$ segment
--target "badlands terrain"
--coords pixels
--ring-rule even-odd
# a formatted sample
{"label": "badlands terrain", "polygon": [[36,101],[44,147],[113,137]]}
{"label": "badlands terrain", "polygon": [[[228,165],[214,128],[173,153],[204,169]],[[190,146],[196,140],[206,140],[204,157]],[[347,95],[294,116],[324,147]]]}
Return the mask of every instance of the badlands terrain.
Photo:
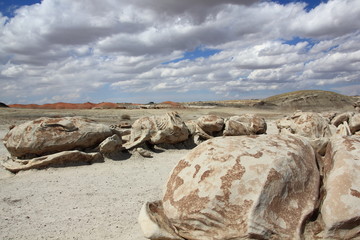
{"label": "badlands terrain", "polygon": [[[183,148],[165,149],[159,149],[154,153],[152,158],[145,158],[138,154],[132,154],[125,153],[116,160],[108,159],[100,163],[72,165],[63,167],[55,167],[38,170],[19,171],[16,175],[0,167],[0,239],[98,239],[145,240],[137,220],[143,202],[161,199],[164,187],[171,170],[184,155],[191,150]],[[334,111],[338,112],[353,111],[351,103],[354,99],[337,95],[326,96],[329,93],[313,92],[303,93],[287,94],[263,100],[183,103],[183,107],[174,109],[170,108],[150,109],[143,108],[127,109],[46,109],[11,108],[0,108],[0,138],[2,139],[9,130],[9,126],[16,125],[41,117],[53,117],[82,116],[107,125],[118,125],[125,122],[132,124],[135,120],[145,116],[162,115],[167,112],[176,110],[184,121],[197,119],[202,116],[209,115],[215,115],[223,117],[252,113],[264,118],[268,125],[267,134],[277,133],[276,120],[292,114],[296,109],[319,112]],[[3,144],[0,144],[0,158],[5,159],[9,154]]]}

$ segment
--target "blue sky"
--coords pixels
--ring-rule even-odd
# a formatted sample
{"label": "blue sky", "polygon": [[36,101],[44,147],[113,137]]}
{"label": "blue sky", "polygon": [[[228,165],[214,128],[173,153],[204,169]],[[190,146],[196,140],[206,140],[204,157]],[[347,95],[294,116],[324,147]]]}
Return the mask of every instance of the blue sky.
{"label": "blue sky", "polygon": [[303,0],[305,1],[299,0],[277,0],[274,2],[277,2],[284,5],[291,3],[298,2],[303,2],[307,4],[308,5],[304,8],[308,11],[309,11],[315,8],[321,3],[325,3],[328,1],[326,0]]}
{"label": "blue sky", "polygon": [[15,103],[81,102],[89,101],[94,102],[110,101],[115,102],[144,102],[214,100],[261,98],[280,93],[304,89],[322,89],[350,95],[360,95],[360,62],[358,58],[360,51],[360,6],[357,0],[302,1],[278,0],[274,1],[246,0],[239,1],[231,0],[155,0],[150,3],[146,0],[106,0],[97,2],[88,0],[49,0],[37,1],[16,0],[12,1],[0,1],[0,81],[4,89],[0,93],[0,101],[8,104]]}
{"label": "blue sky", "polygon": [[15,10],[23,6],[36,4],[42,2],[39,0],[4,0],[0,1],[0,12],[4,15],[8,17],[14,17],[14,10]]}

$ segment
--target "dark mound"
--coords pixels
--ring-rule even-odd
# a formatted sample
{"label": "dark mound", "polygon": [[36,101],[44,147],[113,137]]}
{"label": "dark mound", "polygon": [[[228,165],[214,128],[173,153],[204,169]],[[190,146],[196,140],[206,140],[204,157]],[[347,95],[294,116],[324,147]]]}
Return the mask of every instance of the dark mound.
{"label": "dark mound", "polygon": [[288,107],[300,109],[324,109],[347,108],[352,108],[353,104],[355,101],[354,97],[347,96],[333,92],[328,91],[316,90],[301,90],[303,91],[298,91],[281,94],[270,97],[263,100],[264,103],[268,104],[272,104],[283,107]]}
{"label": "dark mound", "polygon": [[0,103],[0,108],[7,108],[10,107],[5,104],[1,102]]}

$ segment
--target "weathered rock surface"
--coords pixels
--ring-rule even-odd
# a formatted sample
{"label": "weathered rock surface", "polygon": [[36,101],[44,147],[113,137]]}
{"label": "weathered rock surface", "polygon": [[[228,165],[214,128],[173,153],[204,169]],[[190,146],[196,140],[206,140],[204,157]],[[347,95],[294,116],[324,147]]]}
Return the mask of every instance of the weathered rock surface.
{"label": "weathered rock surface", "polygon": [[38,119],[21,124],[15,127],[8,132],[4,138],[4,144],[5,146],[12,156],[20,158],[31,158],[55,153],[63,151],[74,150],[80,150],[95,147],[105,139],[112,135],[112,131],[107,125],[99,124],[87,119],[78,117],[50,118],[43,117]]}
{"label": "weathered rock surface", "polygon": [[76,150],[71,151],[65,151],[41,157],[35,158],[28,160],[22,160],[14,159],[10,158],[6,161],[2,163],[3,167],[11,172],[16,173],[23,170],[36,169],[57,165],[63,165],[69,163],[90,163],[99,161],[103,159],[101,154],[97,152],[98,153],[86,153]]}
{"label": "weathered rock surface", "polygon": [[342,123],[346,122],[348,123],[350,118],[354,115],[352,112],[344,112],[346,113],[342,113],[337,115],[331,120],[331,124],[335,125],[337,128],[340,124],[344,124]]}
{"label": "weathered rock surface", "polygon": [[322,216],[325,226],[324,235],[325,239],[360,239],[360,153],[360,136],[352,136],[342,137],[338,136],[331,139],[325,158],[325,181],[326,196],[323,202],[321,210]]}
{"label": "weathered rock surface", "polygon": [[243,114],[245,115],[237,116],[233,116],[226,120],[225,125],[225,129],[223,133],[224,136],[234,136],[249,135],[262,134],[266,133],[267,127],[267,126],[266,122],[264,118],[261,118],[253,114]]}
{"label": "weathered rock surface", "polygon": [[177,112],[170,112],[162,116],[158,116],[144,117],[137,120],[133,123],[132,128],[130,139],[124,146],[127,149],[129,149],[139,145],[140,144],[148,141],[150,143],[154,145],[164,143],[173,144],[181,142],[187,140],[189,133],[188,129],[185,124],[180,117]]}
{"label": "weathered rock surface", "polygon": [[204,141],[210,139],[214,137],[212,136],[207,133],[198,125],[197,121],[193,120],[190,120],[185,123],[189,131],[189,137],[191,137],[196,145],[198,145]]}
{"label": "weathered rock surface", "polygon": [[354,134],[358,131],[360,131],[360,113],[358,113],[354,115],[350,118],[349,123],[350,130],[352,134]]}
{"label": "weathered rock surface", "polygon": [[356,101],[353,105],[356,112],[359,113],[360,113],[360,101]]}
{"label": "weathered rock surface", "polygon": [[107,155],[114,153],[122,149],[122,141],[120,137],[117,135],[115,134],[110,137],[106,138],[101,144],[100,142],[99,149],[100,153]]}
{"label": "weathered rock surface", "polygon": [[343,136],[348,136],[352,135],[350,128],[348,124],[348,121],[347,123],[346,121],[341,124],[339,124],[336,131],[336,135]]}
{"label": "weathered rock surface", "polygon": [[162,201],[144,204],[139,217],[139,222],[146,237],[152,239],[191,239],[204,240],[212,239],[221,240],[250,238],[263,239],[299,239],[301,235],[303,226],[314,210],[318,200],[320,176],[316,163],[314,150],[305,138],[301,138],[291,135],[260,135],[254,136],[220,137],[211,139],[199,145],[182,159],[173,170],[168,180]]}
{"label": "weathered rock surface", "polygon": [[291,116],[278,120],[276,124],[280,134],[294,134],[302,136],[308,138],[313,147],[316,151],[322,155],[325,155],[326,146],[328,142],[328,138],[331,137],[336,130],[336,128],[332,129],[326,118],[317,113],[311,112],[304,112],[298,111]]}
{"label": "weathered rock surface", "polygon": [[298,111],[291,116],[277,121],[277,126],[279,130],[279,133],[284,133],[282,132],[296,134],[302,136],[312,139],[324,137],[331,137],[332,134],[328,123],[326,119],[317,113],[311,112],[304,112]]}
{"label": "weathered rock surface", "polygon": [[212,136],[216,135],[223,130],[224,126],[224,119],[218,116],[214,115],[208,115],[201,117],[196,120],[197,125],[206,133]]}

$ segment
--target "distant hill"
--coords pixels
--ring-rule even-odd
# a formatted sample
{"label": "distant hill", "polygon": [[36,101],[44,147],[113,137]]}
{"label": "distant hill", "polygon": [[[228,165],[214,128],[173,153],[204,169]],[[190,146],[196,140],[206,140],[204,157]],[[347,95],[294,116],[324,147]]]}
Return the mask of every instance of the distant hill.
{"label": "distant hill", "polygon": [[333,92],[328,91],[316,90],[303,90],[301,91],[296,91],[277,95],[261,100],[266,105],[274,105],[283,107],[287,107],[303,109],[310,108],[344,108],[348,107],[351,108],[356,100],[356,97],[347,96]]}
{"label": "distant hill", "polygon": [[38,109],[124,109],[145,108],[143,109],[150,108],[181,108],[185,107],[182,104],[170,101],[166,101],[158,104],[153,103],[151,104],[142,104],[122,103],[118,103],[104,102],[95,104],[90,102],[82,103],[66,103],[62,102],[47,104],[40,105],[36,104],[13,104],[8,107],[15,108]]}
{"label": "distant hill", "polygon": [[1,102],[0,103],[0,108],[7,108],[10,107],[5,104]]}
{"label": "distant hill", "polygon": [[244,107],[252,107],[268,109],[277,108],[286,108],[306,110],[334,110],[342,108],[352,109],[355,102],[360,100],[359,96],[355,97],[347,96],[333,92],[318,90],[301,90],[277,95],[263,99],[225,100],[227,101],[204,101],[180,103],[169,101],[156,104],[154,103],[149,104],[117,103],[104,102],[96,104],[88,102],[84,103],[65,103],[61,102],[57,103],[40,105],[34,104],[14,104],[8,106],[0,102],[0,107],[22,108],[39,109],[122,109],[127,108],[131,109],[138,108],[183,108],[187,106],[208,107],[235,107],[239,108]]}
{"label": "distant hill", "polygon": [[351,110],[355,101],[360,100],[359,97],[355,97],[347,96],[333,92],[328,91],[316,90],[301,90],[277,95],[263,99],[232,100],[218,101],[205,101],[191,102],[185,103],[192,106],[233,107],[253,107],[267,109],[285,108],[289,108],[303,110],[335,110],[338,108],[345,108]]}
{"label": "distant hill", "polygon": [[120,106],[119,105],[114,103],[104,102],[96,104],[88,102],[84,103],[69,103],[57,102],[59,103],[45,104],[41,105],[35,104],[14,104],[9,106],[12,108],[18,108],[39,109],[91,109],[95,108],[100,109],[111,109],[120,108]]}

